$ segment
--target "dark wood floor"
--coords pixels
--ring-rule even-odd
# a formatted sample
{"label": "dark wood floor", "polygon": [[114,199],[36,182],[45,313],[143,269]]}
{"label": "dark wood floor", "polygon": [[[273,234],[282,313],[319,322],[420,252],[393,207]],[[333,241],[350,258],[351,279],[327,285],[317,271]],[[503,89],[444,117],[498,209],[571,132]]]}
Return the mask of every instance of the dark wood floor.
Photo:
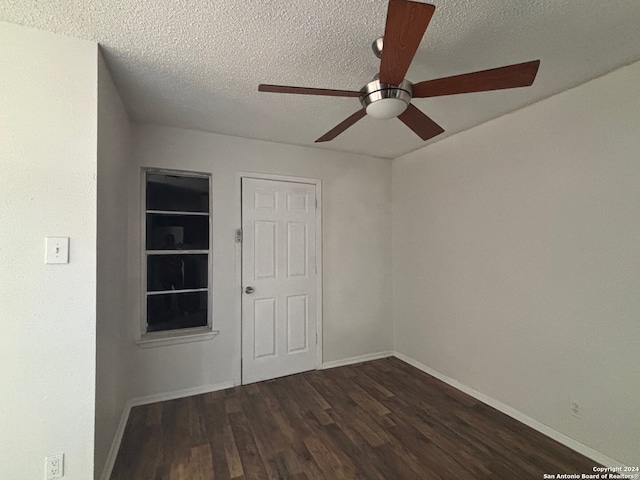
{"label": "dark wood floor", "polygon": [[377,479],[542,479],[544,473],[591,473],[595,463],[535,431],[395,358],[389,358],[356,365],[306,373],[228,390],[134,408],[131,412],[111,480],[167,479],[172,480],[247,479],[333,479],[348,478]]}

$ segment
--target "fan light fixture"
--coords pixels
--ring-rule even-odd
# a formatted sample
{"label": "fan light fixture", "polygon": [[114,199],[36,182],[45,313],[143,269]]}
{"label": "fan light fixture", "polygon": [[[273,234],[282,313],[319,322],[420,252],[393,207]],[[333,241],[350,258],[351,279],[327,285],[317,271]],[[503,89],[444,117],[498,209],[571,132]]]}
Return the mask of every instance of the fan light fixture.
{"label": "fan light fixture", "polygon": [[405,102],[397,98],[383,98],[366,106],[366,113],[371,117],[378,119],[390,119],[396,117],[406,110],[408,103]]}
{"label": "fan light fixture", "polygon": [[364,117],[388,119],[396,117],[425,142],[443,133],[444,129],[414,105],[410,103],[412,98],[424,98],[525,87],[530,86],[534,81],[540,64],[538,60],[452,76],[422,81],[414,84],[404,79],[435,10],[435,6],[413,0],[389,0],[384,35],[376,40],[372,46],[374,54],[381,59],[379,73],[359,91],[266,84],[259,84],[258,91],[265,92],[342,97],[359,97],[362,107],[315,141],[324,142],[332,140]]}
{"label": "fan light fixture", "polygon": [[361,91],[361,103],[366,110],[366,114],[374,118],[381,119],[390,119],[396,117],[404,112],[410,103],[412,96],[412,84],[406,80],[402,81],[398,87],[380,82],[376,77],[375,79],[367,84]]}

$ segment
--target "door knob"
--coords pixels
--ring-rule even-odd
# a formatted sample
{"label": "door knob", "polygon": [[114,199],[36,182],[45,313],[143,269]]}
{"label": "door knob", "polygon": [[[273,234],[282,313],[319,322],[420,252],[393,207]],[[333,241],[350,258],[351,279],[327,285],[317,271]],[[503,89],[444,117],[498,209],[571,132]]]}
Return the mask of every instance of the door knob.
{"label": "door knob", "polygon": [[250,286],[247,286],[245,289],[245,293],[248,294],[252,294],[254,292],[254,288]]}

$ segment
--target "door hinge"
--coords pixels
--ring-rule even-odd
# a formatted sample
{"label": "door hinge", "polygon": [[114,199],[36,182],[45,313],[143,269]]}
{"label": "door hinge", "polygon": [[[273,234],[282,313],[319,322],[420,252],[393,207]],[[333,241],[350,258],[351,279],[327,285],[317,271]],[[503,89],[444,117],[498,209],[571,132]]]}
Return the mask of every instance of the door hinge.
{"label": "door hinge", "polygon": [[316,345],[318,345],[318,333],[315,334]]}
{"label": "door hinge", "polygon": [[236,229],[235,238],[235,242],[238,243],[242,243],[243,241],[243,230],[241,229]]}
{"label": "door hinge", "polygon": [[316,196],[315,201],[315,207],[317,210],[318,206],[318,200]]}

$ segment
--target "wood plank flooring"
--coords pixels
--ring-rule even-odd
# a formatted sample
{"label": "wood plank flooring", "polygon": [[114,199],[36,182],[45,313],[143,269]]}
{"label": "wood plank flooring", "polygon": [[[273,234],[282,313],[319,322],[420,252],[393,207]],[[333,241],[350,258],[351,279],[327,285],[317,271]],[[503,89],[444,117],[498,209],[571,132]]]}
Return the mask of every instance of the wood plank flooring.
{"label": "wood plank flooring", "polygon": [[132,408],[111,480],[325,479],[519,479],[542,479],[544,473],[590,474],[595,463],[541,434],[395,358],[390,358],[344,367],[306,373],[203,395]]}

